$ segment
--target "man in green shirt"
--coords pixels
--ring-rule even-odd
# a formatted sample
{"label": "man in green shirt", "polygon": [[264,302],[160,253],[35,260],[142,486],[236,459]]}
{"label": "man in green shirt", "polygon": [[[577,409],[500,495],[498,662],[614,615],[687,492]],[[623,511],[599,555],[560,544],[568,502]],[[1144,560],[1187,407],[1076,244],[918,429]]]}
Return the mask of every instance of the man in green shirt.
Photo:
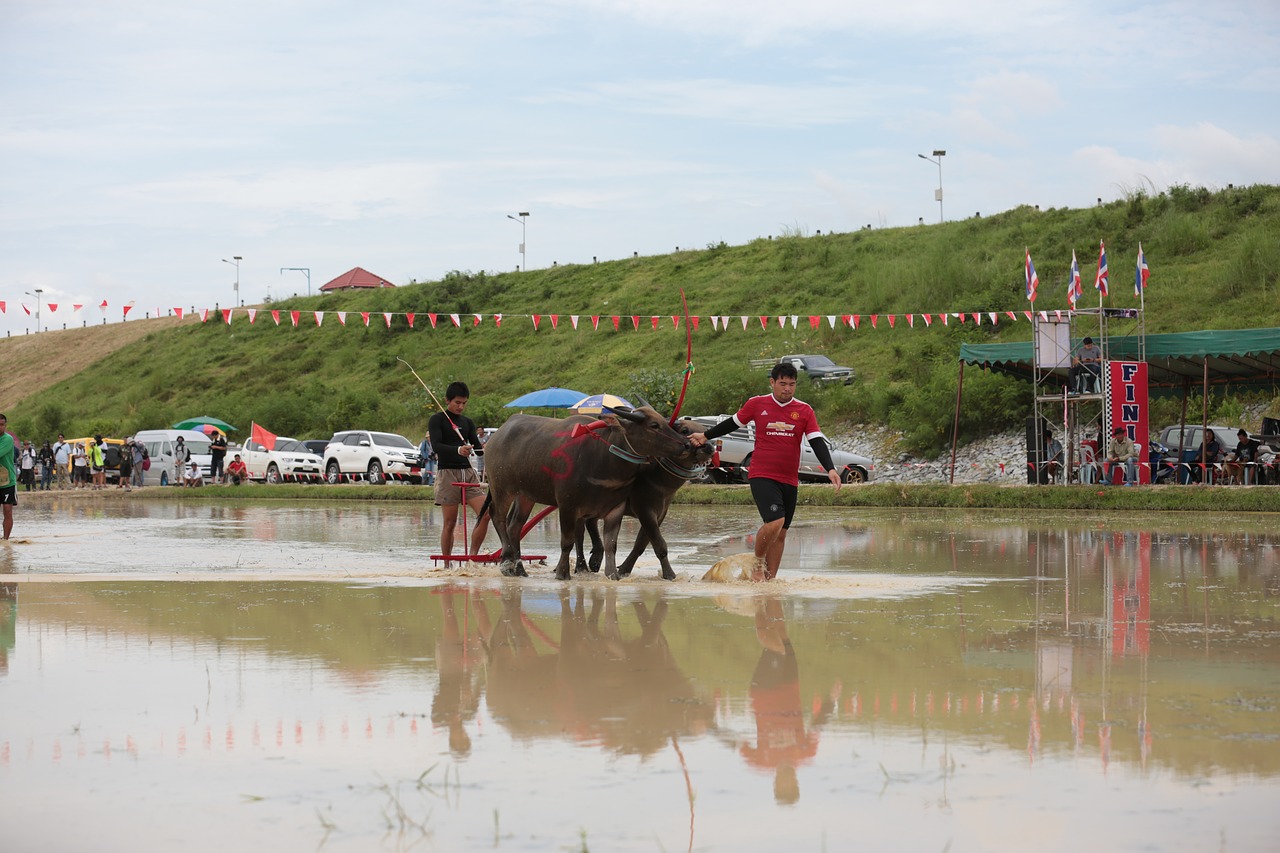
{"label": "man in green shirt", "polygon": [[3,508],[3,540],[9,540],[13,524],[13,509],[17,505],[16,496],[17,473],[14,462],[14,439],[7,431],[7,417],[0,413],[0,504]]}

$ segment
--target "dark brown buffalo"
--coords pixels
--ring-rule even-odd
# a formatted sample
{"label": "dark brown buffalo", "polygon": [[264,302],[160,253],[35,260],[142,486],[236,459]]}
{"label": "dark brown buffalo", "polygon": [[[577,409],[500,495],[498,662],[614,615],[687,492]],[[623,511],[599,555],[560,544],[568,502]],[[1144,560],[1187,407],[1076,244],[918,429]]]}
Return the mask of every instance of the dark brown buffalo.
{"label": "dark brown buffalo", "polygon": [[[650,543],[661,566],[661,578],[672,581],[676,576],[668,558],[668,548],[660,529],[676,492],[684,485],[699,475],[713,455],[714,448],[708,443],[671,458],[648,463],[633,485],[626,502],[625,514],[637,518],[640,524],[632,550],[618,568],[619,576],[630,576],[636,562]],[[603,546],[596,521],[588,520],[585,526],[593,545],[588,565],[591,571],[598,571],[603,554]],[[705,427],[690,419],[680,419],[673,426],[683,436],[705,431]],[[580,536],[577,543],[579,567],[583,563],[582,540]]]}
{"label": "dark brown buffalo", "polygon": [[687,438],[678,434],[653,408],[643,407],[634,410],[617,409],[604,428],[589,433],[580,429],[594,420],[584,415],[558,419],[515,414],[486,446],[485,453],[492,521],[502,543],[500,563],[503,575],[527,575],[520,563],[520,533],[534,503],[557,506],[560,520],[562,553],[555,572],[557,579],[568,580],[570,559],[580,525],[587,519],[604,520],[605,575],[613,580],[618,578],[615,560],[618,533],[628,494],[647,461],[677,456],[692,448]]}

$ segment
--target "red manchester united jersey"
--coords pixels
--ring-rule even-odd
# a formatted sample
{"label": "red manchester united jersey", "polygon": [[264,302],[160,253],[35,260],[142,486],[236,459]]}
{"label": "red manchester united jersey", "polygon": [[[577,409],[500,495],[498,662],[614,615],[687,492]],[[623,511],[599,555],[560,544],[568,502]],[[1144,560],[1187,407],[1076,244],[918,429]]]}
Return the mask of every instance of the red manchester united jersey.
{"label": "red manchester united jersey", "polygon": [[750,398],[735,415],[734,420],[741,426],[755,423],[755,444],[748,473],[748,478],[768,478],[784,484],[798,485],[798,473],[802,440],[821,436],[815,413],[809,404],[794,398],[786,404],[781,404],[770,394]]}

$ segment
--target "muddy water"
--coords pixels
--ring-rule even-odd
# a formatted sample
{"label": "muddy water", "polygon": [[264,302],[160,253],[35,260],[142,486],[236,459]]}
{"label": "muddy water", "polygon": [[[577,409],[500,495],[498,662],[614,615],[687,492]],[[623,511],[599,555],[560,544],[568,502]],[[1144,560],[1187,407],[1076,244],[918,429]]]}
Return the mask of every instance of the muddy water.
{"label": "muddy water", "polygon": [[[714,560],[747,547],[755,522],[747,509],[676,508],[667,527],[679,580],[662,584],[647,557],[632,581],[555,583],[546,567],[524,582],[503,581],[488,565],[448,570],[431,564],[440,522],[428,507],[218,508],[126,504],[21,506],[16,541],[0,551],[0,821],[4,850],[781,850],[1274,850],[1280,822],[1280,538],[1271,519],[1110,519],[1081,516],[1050,523],[982,516],[802,510],[779,582],[768,588],[698,581]],[[526,539],[526,553],[553,553],[554,528],[543,524]]]}

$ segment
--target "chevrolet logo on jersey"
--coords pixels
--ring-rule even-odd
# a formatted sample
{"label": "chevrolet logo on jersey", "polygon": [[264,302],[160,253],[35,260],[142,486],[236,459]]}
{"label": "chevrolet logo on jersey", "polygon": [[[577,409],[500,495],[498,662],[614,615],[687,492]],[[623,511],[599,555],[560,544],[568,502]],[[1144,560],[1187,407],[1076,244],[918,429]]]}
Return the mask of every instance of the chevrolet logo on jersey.
{"label": "chevrolet logo on jersey", "polygon": [[777,432],[781,432],[785,434],[789,434],[795,429],[796,425],[781,421],[777,421],[765,424],[765,430],[770,433]]}

